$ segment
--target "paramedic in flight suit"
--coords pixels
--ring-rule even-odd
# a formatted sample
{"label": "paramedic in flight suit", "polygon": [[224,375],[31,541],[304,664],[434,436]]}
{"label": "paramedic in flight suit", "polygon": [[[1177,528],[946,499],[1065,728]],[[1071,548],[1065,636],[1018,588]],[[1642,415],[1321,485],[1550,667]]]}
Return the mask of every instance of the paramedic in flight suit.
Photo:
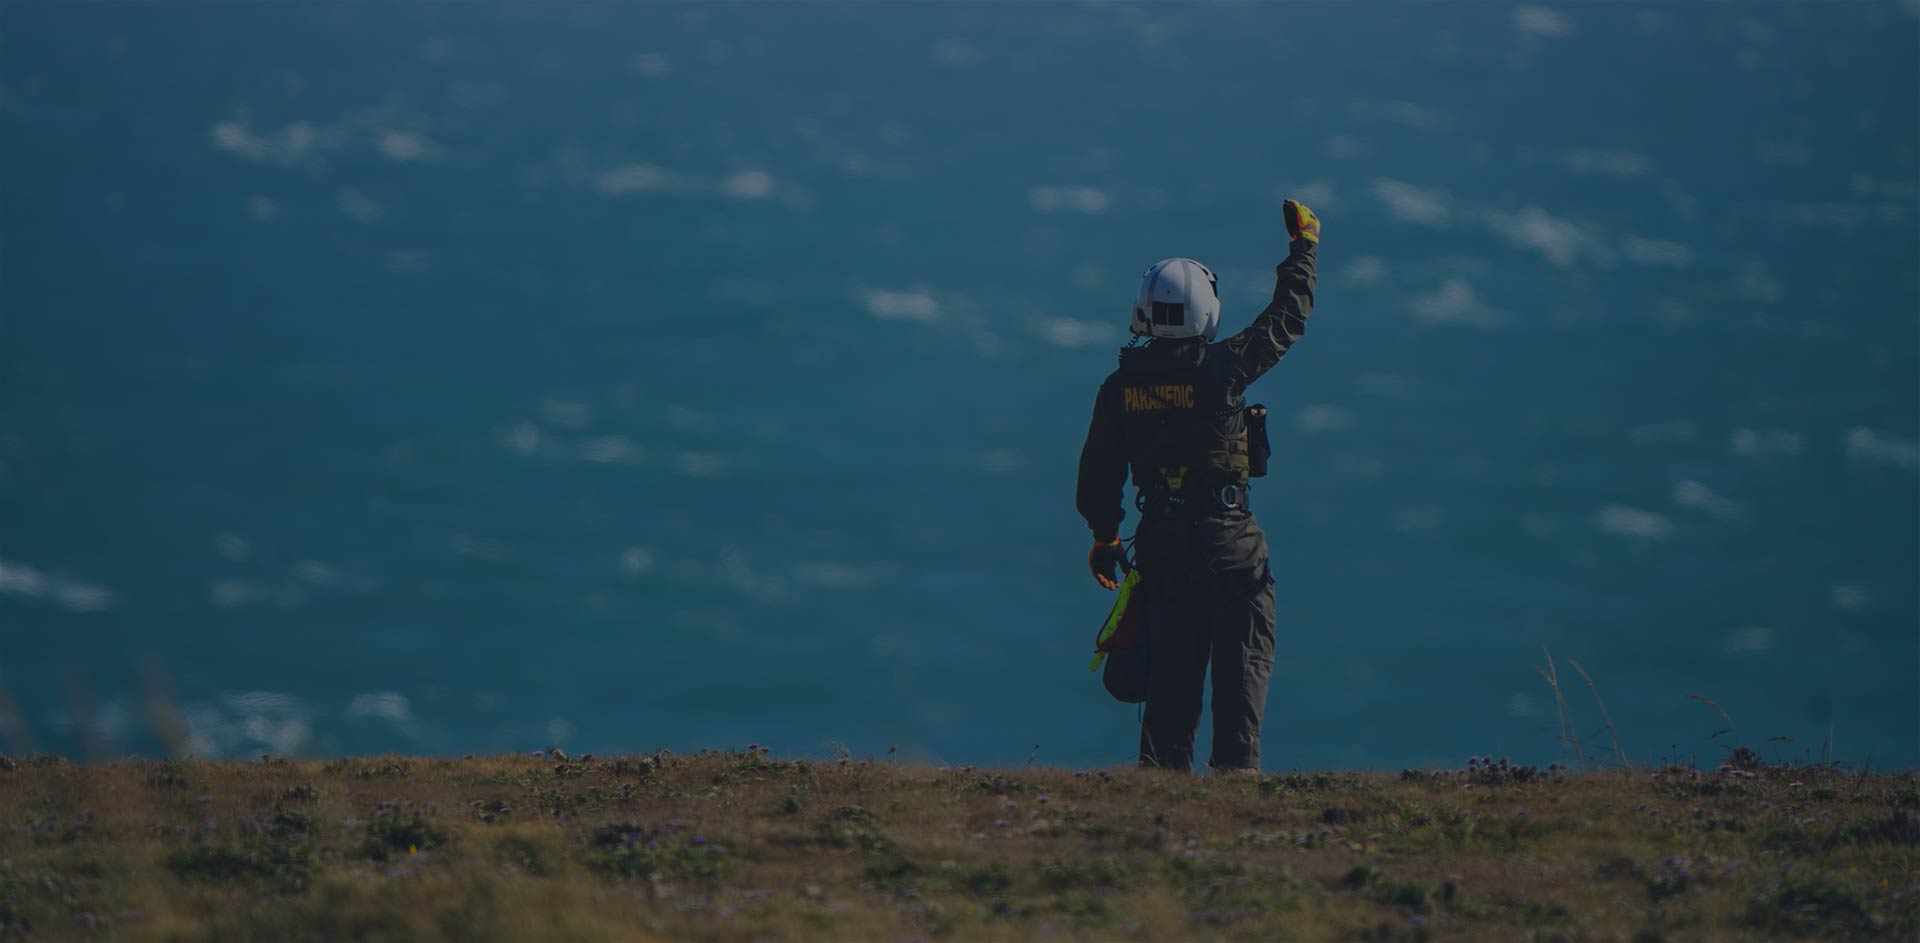
{"label": "paramedic in flight suit", "polygon": [[[1132,313],[1131,332],[1147,341],[1120,351],[1119,366],[1100,387],[1079,465],[1076,506],[1094,536],[1088,563],[1099,585],[1113,590],[1127,555],[1119,537],[1124,487],[1130,474],[1140,515],[1132,547],[1143,593],[1147,678],[1139,751],[1140,766],[1189,771],[1208,669],[1212,672],[1213,747],[1209,765],[1218,773],[1259,771],[1260,728],[1274,656],[1275,601],[1266,540],[1249,507],[1249,472],[1264,470],[1264,453],[1251,456],[1245,389],[1277,364],[1302,334],[1313,304],[1319,221],[1308,208],[1290,200],[1282,206],[1291,250],[1279,266],[1272,300],[1247,328],[1223,341],[1213,341],[1221,314],[1215,275],[1204,266],[1184,257],[1162,261],[1146,272]],[[1264,450],[1263,418],[1252,445]]]}

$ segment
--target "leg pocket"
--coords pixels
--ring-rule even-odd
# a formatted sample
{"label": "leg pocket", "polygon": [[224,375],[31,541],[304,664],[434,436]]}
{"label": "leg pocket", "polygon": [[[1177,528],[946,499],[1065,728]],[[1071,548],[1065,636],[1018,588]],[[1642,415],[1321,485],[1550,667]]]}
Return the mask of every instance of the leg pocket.
{"label": "leg pocket", "polygon": [[1243,581],[1260,572],[1268,557],[1268,549],[1264,533],[1251,516],[1210,520],[1196,548],[1213,573],[1230,581],[1236,576]]}

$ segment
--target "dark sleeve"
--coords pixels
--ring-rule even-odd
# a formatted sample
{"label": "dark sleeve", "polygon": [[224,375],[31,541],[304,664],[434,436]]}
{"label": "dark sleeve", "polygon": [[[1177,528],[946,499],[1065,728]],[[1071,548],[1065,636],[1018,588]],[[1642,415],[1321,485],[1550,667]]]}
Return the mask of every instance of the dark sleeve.
{"label": "dark sleeve", "polygon": [[1307,319],[1313,307],[1316,282],[1314,242],[1294,240],[1290,254],[1276,269],[1276,287],[1271,302],[1248,327],[1223,343],[1234,359],[1235,382],[1242,388],[1253,383],[1279,362],[1293,344],[1304,334]]}
{"label": "dark sleeve", "polygon": [[1119,525],[1124,517],[1123,494],[1128,471],[1123,443],[1118,384],[1110,378],[1102,387],[1097,397],[1089,430],[1079,461],[1076,506],[1097,540],[1110,541],[1118,535]]}

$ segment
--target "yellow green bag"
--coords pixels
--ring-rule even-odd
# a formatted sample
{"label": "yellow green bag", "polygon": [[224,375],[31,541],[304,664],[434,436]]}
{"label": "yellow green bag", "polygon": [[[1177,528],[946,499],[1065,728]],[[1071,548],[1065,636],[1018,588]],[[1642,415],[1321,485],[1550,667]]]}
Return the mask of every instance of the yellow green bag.
{"label": "yellow green bag", "polygon": [[1142,594],[1139,590],[1141,574],[1137,567],[1128,572],[1120,584],[1114,605],[1096,636],[1095,656],[1089,666],[1090,671],[1099,670],[1104,662],[1103,685],[1114,698],[1124,703],[1139,703],[1146,700],[1148,691],[1147,654],[1147,635]]}

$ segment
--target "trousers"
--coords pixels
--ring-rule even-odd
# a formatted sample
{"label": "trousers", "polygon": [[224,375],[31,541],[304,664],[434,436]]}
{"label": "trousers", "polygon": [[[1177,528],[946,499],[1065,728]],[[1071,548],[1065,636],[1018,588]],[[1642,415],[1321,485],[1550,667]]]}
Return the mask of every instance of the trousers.
{"label": "trousers", "polygon": [[1275,597],[1265,538],[1250,514],[1240,513],[1203,518],[1143,519],[1136,534],[1136,560],[1141,565],[1149,683],[1140,736],[1140,766],[1190,771],[1209,669],[1212,680],[1213,745],[1209,765],[1217,771],[1259,770],[1260,734],[1275,648]]}

